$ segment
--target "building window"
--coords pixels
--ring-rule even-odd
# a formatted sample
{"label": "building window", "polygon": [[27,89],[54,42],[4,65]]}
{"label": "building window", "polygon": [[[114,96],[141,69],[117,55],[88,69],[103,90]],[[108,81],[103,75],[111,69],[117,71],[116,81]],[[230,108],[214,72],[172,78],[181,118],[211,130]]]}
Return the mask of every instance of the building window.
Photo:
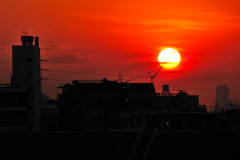
{"label": "building window", "polygon": [[28,77],[32,77],[32,73],[28,73]]}
{"label": "building window", "polygon": [[28,91],[32,91],[32,87],[28,87]]}

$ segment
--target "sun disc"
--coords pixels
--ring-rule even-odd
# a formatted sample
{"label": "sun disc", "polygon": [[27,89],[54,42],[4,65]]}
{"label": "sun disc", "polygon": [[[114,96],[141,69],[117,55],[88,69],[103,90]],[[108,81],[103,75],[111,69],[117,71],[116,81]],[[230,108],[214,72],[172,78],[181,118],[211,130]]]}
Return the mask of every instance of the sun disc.
{"label": "sun disc", "polygon": [[168,69],[175,68],[180,62],[180,58],[181,60],[179,52],[177,50],[170,48],[166,48],[168,49],[165,49],[160,52],[158,57],[158,61],[159,61],[161,66]]}

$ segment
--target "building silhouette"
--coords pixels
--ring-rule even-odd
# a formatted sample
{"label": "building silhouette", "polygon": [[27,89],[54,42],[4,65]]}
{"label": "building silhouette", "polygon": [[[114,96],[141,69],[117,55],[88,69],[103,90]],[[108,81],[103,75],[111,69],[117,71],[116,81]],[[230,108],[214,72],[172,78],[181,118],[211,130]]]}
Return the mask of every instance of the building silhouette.
{"label": "building silhouette", "polygon": [[155,97],[155,91],[154,87],[152,83],[117,83],[117,81],[109,81],[105,78],[101,80],[72,81],[72,84],[63,84],[58,86],[58,89],[62,91],[58,95],[58,99],[60,122],[61,126],[63,130],[67,129],[74,130],[99,130],[118,129],[123,127],[122,118],[118,117],[124,112],[133,110],[141,108],[145,108],[150,107]]}
{"label": "building silhouette", "polygon": [[[184,124],[182,122],[182,118],[188,119],[191,124],[189,124],[189,128],[194,127],[200,128],[203,120],[202,116],[207,114],[205,106],[199,106],[199,97],[196,95],[190,95],[185,91],[181,91],[174,93],[170,92],[166,84],[162,93],[156,93],[153,83],[119,83],[116,81],[109,81],[105,78],[102,80],[76,80],[68,84],[61,84],[57,87],[59,91],[57,100],[59,109],[58,116],[54,115],[59,118],[59,130],[81,130],[88,131],[111,130],[151,130],[158,126],[165,129],[165,122],[171,121],[172,129],[182,129]],[[186,117],[195,117],[195,123],[189,119]]]}
{"label": "building silhouette", "polygon": [[40,105],[41,97],[41,80],[40,61],[40,57],[39,38],[35,36],[35,45],[33,45],[34,37],[32,36],[26,36],[26,33],[25,36],[21,36],[22,45],[12,45],[12,71],[11,84],[2,84],[0,90],[1,97],[0,104],[0,112],[2,120],[1,122],[0,129],[5,131],[18,130],[40,131],[41,125]]}
{"label": "building silhouette", "polygon": [[228,87],[225,85],[218,85],[216,88],[216,102],[215,111],[219,113],[219,112],[223,113],[224,112],[228,109],[229,99],[229,87]]}

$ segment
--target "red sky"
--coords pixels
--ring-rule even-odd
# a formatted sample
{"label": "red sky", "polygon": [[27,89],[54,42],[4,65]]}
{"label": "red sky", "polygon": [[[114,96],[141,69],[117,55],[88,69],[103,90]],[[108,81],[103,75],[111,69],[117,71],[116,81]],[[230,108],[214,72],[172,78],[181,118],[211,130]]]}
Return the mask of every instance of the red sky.
{"label": "red sky", "polygon": [[[240,73],[240,67],[239,63],[240,57],[240,4],[239,0],[203,0],[199,1],[189,0],[176,0],[168,1],[150,0],[146,1],[136,0],[121,1],[99,0],[73,0],[69,1],[61,0],[56,1],[52,0],[9,0],[0,2],[0,33],[1,37],[0,42],[0,83],[10,83],[11,63],[11,45],[21,45],[20,36],[23,36],[23,26],[28,25],[28,35],[36,36],[36,29],[40,40],[41,58],[50,61],[42,63],[42,68],[50,70],[42,73],[42,77],[50,79],[43,81],[43,92],[51,98],[56,98],[57,92],[56,86],[61,83],[71,83],[72,80],[101,79],[105,77],[111,80],[117,80],[118,71],[122,71],[123,79],[127,80],[146,73],[153,70],[157,70],[159,66],[157,59],[159,53],[162,49],[170,47],[178,50],[181,55],[181,62],[177,68],[169,70],[161,69],[161,71],[154,80],[155,87],[157,91],[161,91],[162,83],[170,85],[170,90],[187,90],[189,94],[195,95],[199,95],[200,104],[207,105],[208,111],[212,110],[215,100],[215,88],[220,84],[226,84],[230,89],[230,99],[236,99],[240,103]],[[131,82],[151,82],[144,76],[138,79]]]}

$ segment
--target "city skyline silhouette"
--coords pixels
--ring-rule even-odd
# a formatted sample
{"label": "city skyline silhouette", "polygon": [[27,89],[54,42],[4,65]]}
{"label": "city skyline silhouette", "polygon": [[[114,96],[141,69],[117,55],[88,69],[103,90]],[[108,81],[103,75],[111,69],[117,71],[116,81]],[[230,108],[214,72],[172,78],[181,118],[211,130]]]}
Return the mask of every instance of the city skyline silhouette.
{"label": "city skyline silhouette", "polygon": [[[214,0],[191,1],[187,0],[158,1],[154,0],[113,1],[108,0],[100,1],[91,0],[85,1],[74,0],[70,1],[40,0],[9,0],[0,2],[0,36],[0,139],[2,147],[2,159],[98,159],[117,160],[127,159],[131,160],[172,159],[238,159],[238,149],[234,144],[239,144],[240,116],[240,67],[239,63],[240,57],[240,21],[239,0],[220,1]],[[180,55],[180,62],[176,67],[169,69],[162,67],[158,61],[158,54],[166,48],[175,49],[162,64],[167,64],[167,60],[177,51]],[[178,60],[170,63],[178,63]]]}
{"label": "city skyline silhouette", "polygon": [[[181,55],[181,62],[177,68],[169,70],[162,70],[155,79],[154,83],[157,91],[161,91],[162,84],[168,84],[171,90],[186,90],[193,95],[199,95],[200,103],[207,106],[208,111],[211,111],[215,104],[215,88],[219,85],[227,85],[229,88],[229,99],[240,101],[239,96],[240,91],[239,80],[239,75],[240,68],[238,64],[239,56],[239,43],[238,39],[239,29],[237,20],[240,16],[238,8],[239,4],[238,1],[209,3],[208,1],[203,1],[194,3],[186,0],[180,2],[176,1],[170,2],[143,1],[121,2],[119,6],[112,2],[107,2],[105,5],[100,2],[84,2],[72,1],[72,3],[58,2],[56,5],[53,0],[48,2],[8,1],[1,2],[1,17],[2,21],[1,32],[2,38],[0,42],[1,64],[1,72],[0,83],[9,83],[11,70],[11,46],[20,44],[19,37],[25,34],[22,33],[25,24],[28,28],[28,35],[36,36],[36,30],[38,35],[41,39],[40,47],[43,60],[48,60],[48,62],[41,61],[42,69],[48,69],[48,71],[42,71],[42,77],[48,79],[43,82],[43,92],[53,99],[56,99],[56,86],[61,83],[66,83],[76,80],[101,79],[105,77],[111,80],[118,80],[118,72],[122,71],[122,77],[125,81],[159,68],[157,57],[161,50],[168,47],[177,49]],[[151,82],[150,79],[143,77],[133,82]]]}

